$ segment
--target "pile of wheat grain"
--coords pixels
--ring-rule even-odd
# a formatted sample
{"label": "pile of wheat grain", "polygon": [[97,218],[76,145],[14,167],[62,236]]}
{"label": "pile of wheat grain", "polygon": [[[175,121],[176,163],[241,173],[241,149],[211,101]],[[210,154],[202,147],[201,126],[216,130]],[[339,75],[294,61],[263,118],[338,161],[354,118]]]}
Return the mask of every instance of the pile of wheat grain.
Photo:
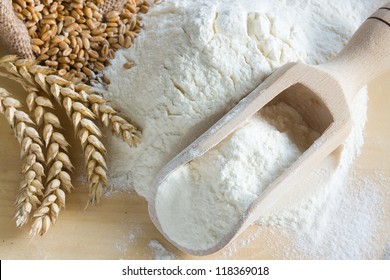
{"label": "pile of wheat grain", "polygon": [[129,48],[132,44],[134,39],[141,30],[141,18],[138,14],[147,12],[150,4],[148,0],[128,0],[121,11],[111,11],[105,14],[102,13],[103,0],[12,0],[15,13],[25,24],[32,39],[33,52],[42,65],[46,65],[58,70],[58,75],[70,80],[74,79],[76,83],[80,80],[87,81],[95,78],[96,74],[109,64],[109,59],[115,57],[115,51],[121,48]]}

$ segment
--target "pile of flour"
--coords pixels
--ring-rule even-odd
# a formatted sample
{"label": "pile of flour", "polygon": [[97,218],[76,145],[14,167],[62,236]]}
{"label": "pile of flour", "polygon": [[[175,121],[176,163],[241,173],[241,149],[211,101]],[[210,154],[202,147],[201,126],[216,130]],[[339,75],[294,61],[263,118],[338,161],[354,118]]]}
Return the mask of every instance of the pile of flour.
{"label": "pile of flour", "polygon": [[[319,0],[305,1],[279,1],[255,0],[211,1],[167,0],[151,9],[144,19],[145,28],[131,49],[119,51],[111,66],[104,72],[110,80],[107,96],[122,113],[141,127],[143,131],[142,144],[133,149],[113,137],[109,139],[110,159],[110,177],[114,186],[125,190],[133,188],[148,200],[151,194],[150,184],[160,168],[209,127],[273,71],[286,62],[299,61],[314,64],[326,61],[338,52],[365,18],[386,1],[323,1]],[[260,218],[261,225],[291,225],[297,228],[318,229],[319,235],[326,222],[327,199],[337,198],[348,177],[349,170],[362,144],[362,132],[365,121],[366,93],[362,90],[354,105],[355,115],[353,132],[344,148],[329,158],[296,188],[296,192],[288,195],[271,216]],[[125,71],[122,65],[128,61],[134,62],[134,68]]]}
{"label": "pile of flour", "polygon": [[241,128],[236,131],[210,151],[174,172],[160,187],[156,197],[156,213],[162,228],[173,241],[185,248],[196,250],[204,250],[214,246],[233,229],[242,215],[267,186],[273,181],[287,168],[318,138],[319,134],[309,128],[297,111],[284,103],[266,107],[253,117]]}

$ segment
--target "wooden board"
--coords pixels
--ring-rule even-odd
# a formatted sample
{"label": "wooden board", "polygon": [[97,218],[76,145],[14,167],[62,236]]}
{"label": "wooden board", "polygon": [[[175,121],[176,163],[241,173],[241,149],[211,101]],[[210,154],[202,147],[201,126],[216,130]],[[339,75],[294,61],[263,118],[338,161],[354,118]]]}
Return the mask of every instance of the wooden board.
{"label": "wooden board", "polygon": [[[123,193],[112,193],[104,198],[99,206],[85,209],[88,193],[86,186],[81,182],[83,165],[80,155],[80,149],[76,142],[71,143],[75,149],[72,153],[72,158],[76,165],[76,187],[73,193],[67,196],[67,207],[60,214],[59,220],[55,226],[51,228],[48,234],[42,237],[36,237],[32,239],[28,237],[28,226],[18,230],[13,219],[15,196],[17,192],[20,176],[19,146],[12,133],[4,117],[0,115],[0,249],[0,259],[152,259],[152,252],[148,247],[148,242],[153,239],[160,241],[167,249],[175,253],[179,259],[190,259],[195,258],[179,252],[165,241],[150,221],[147,211],[147,203],[135,194]],[[390,180],[390,132],[389,128],[390,112],[390,72],[375,81],[369,87],[369,102],[368,121],[365,131],[365,143],[363,152],[356,162],[354,167],[359,175],[372,175],[379,171],[383,175],[382,179]],[[204,258],[208,259],[224,258],[245,259],[271,259],[277,247],[271,244],[284,243],[289,244],[279,236],[268,233],[261,233],[256,237],[256,241],[246,245],[239,242],[236,243],[239,250],[235,251],[234,246],[229,249]],[[17,94],[23,94],[22,90],[13,83],[0,78],[0,85]],[[390,215],[383,222],[382,238],[390,239]],[[242,238],[248,236],[257,229],[251,227]],[[390,195],[387,190],[387,200],[389,207],[387,213],[390,213]],[[71,129],[69,125],[65,128],[71,136]],[[267,246],[261,246],[262,242],[267,242]],[[5,53],[1,50],[0,55]]]}

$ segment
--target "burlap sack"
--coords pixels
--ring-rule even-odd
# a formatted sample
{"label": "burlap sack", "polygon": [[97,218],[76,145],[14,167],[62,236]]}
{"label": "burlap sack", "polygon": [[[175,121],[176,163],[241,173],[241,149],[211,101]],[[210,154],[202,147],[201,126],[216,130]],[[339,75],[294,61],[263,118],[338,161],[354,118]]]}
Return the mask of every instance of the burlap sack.
{"label": "burlap sack", "polygon": [[30,39],[26,28],[23,22],[15,16],[12,5],[12,0],[0,0],[0,42],[5,46],[13,53],[20,55],[26,58],[33,58],[34,56],[31,48]]}
{"label": "burlap sack", "polygon": [[[10,53],[18,54],[23,57],[32,59],[34,56],[31,46],[31,39],[28,34],[27,29],[22,21],[15,16],[12,5],[12,0],[0,0],[0,42],[9,49]],[[118,11],[122,9],[127,0],[107,0],[99,6],[103,14],[105,14],[112,10],[118,10]]]}

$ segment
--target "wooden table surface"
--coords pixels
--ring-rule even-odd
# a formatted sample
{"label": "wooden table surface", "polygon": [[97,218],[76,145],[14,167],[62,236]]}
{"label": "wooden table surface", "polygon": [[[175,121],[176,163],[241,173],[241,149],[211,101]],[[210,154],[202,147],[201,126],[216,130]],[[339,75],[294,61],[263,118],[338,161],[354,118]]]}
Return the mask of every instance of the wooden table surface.
{"label": "wooden table surface", "polygon": [[[192,259],[193,257],[178,251],[164,240],[149,219],[145,200],[132,193],[114,193],[105,197],[99,206],[89,208],[85,210],[88,193],[87,189],[82,182],[82,171],[77,171],[75,175],[76,181],[76,188],[67,198],[66,209],[61,211],[58,221],[44,237],[28,238],[28,226],[18,230],[13,219],[15,196],[17,192],[20,176],[19,146],[4,117],[0,114],[0,259],[151,259],[153,254],[147,243],[153,238],[159,241],[170,251],[174,252],[179,259]],[[369,85],[369,99],[368,122],[365,129],[365,142],[363,152],[356,162],[355,167],[358,173],[364,175],[369,175],[379,171],[390,181],[390,72]],[[225,251],[206,257],[208,259],[222,258],[249,259],[271,259],[273,251],[278,249],[271,246],[261,247],[261,240],[270,240],[276,242],[284,242],[276,237],[266,233],[258,236],[259,242],[253,242],[248,245],[240,245],[240,250],[229,254]],[[72,156],[78,170],[82,170],[83,166],[78,145],[74,142]],[[14,85],[16,84],[0,78],[0,85],[18,94],[23,94],[22,90]],[[390,238],[390,229],[388,225],[383,233]],[[244,234],[243,238],[255,230],[253,226]],[[67,126],[67,131],[71,133],[71,128]],[[390,203],[390,194],[386,199]],[[390,224],[390,215],[386,221]],[[0,49],[0,55],[5,53]]]}

